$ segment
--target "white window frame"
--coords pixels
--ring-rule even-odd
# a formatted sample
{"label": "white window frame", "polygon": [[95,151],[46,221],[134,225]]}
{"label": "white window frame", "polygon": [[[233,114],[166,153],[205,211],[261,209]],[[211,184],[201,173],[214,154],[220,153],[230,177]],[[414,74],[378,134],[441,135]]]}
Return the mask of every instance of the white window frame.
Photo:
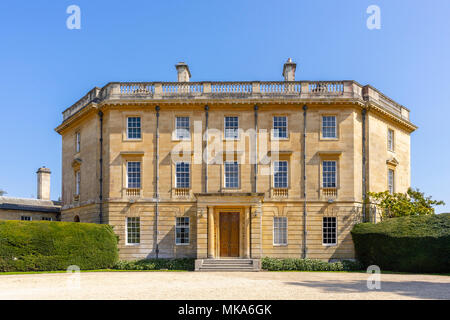
{"label": "white window frame", "polygon": [[[240,121],[239,116],[236,116],[230,115],[228,116],[224,116],[224,133],[223,131],[224,139],[227,140],[239,140],[240,138]],[[227,133],[226,120],[228,118],[237,118],[237,137],[227,137]]]}
{"label": "white window frame", "polygon": [[[125,241],[126,245],[131,246],[137,246],[141,244],[141,221],[140,217],[126,217],[125,220]],[[129,236],[128,227],[128,219],[139,219],[139,241],[137,242],[129,242],[129,239],[128,234]]]}
{"label": "white window frame", "polygon": [[[337,217],[322,217],[322,245],[325,246],[336,246],[338,241],[338,221]],[[324,219],[330,219],[328,218],[334,219],[335,225],[334,229],[335,237],[335,242],[333,243],[324,243],[325,237],[325,232]],[[328,230],[330,227],[327,226]],[[328,233],[329,234],[330,234],[329,230]]]}
{"label": "white window frame", "polygon": [[[138,140],[136,141],[142,140],[142,117],[138,116],[127,116],[126,119],[126,134],[127,140]],[[139,133],[140,137],[138,138],[130,138],[129,125],[129,119],[132,118],[139,118],[139,122],[140,124],[139,129]]]}
{"label": "white window frame", "polygon": [[[175,140],[186,141],[187,141],[191,140],[190,123],[190,117],[188,116],[184,116],[180,115],[175,117]],[[185,137],[179,136],[179,133],[177,125],[178,123],[178,118],[187,118],[188,123],[187,134],[188,132],[188,137]]]}
{"label": "white window frame", "polygon": [[[272,139],[277,140],[286,140],[289,138],[289,134],[288,127],[289,129],[288,120],[288,116],[282,115],[274,115],[272,118],[272,136],[271,134]],[[282,118],[280,117],[284,117],[286,121],[286,136],[284,137],[275,137],[275,118]]]}
{"label": "white window frame", "polygon": [[[278,217],[273,217],[273,246],[287,246],[288,244],[288,217],[284,216],[280,216]],[[286,227],[285,230],[285,243],[276,243],[275,230],[276,230],[275,225],[275,221],[276,219],[280,219],[285,220]],[[280,230],[279,223],[278,225],[278,230]]]}
{"label": "white window frame", "polygon": [[[390,194],[394,194],[395,192],[395,170],[391,168],[388,168],[388,175],[387,179],[388,191]],[[391,172],[392,174],[392,191],[391,188]]]}
{"label": "white window frame", "polygon": [[81,135],[80,131],[77,131],[75,134],[76,151],[76,153],[79,153],[81,149]]}
{"label": "white window frame", "polygon": [[75,195],[80,195],[81,187],[81,170],[79,169],[75,171]]}
{"label": "white window frame", "polygon": [[[224,189],[239,189],[240,187],[240,166],[239,162],[235,160],[230,160],[232,161],[224,161],[223,164],[223,177]],[[226,164],[228,163],[236,163],[237,165],[237,186],[235,187],[229,187],[225,184],[227,183],[226,176]]]}
{"label": "white window frame", "polygon": [[[337,139],[338,137],[338,123],[337,116],[335,115],[327,115],[323,114],[322,116],[321,114],[321,135],[322,139]],[[325,137],[324,132],[325,125],[324,118],[327,118],[325,117],[330,117],[334,118],[334,136],[332,137]],[[325,128],[333,128],[329,126],[328,126]]]}
{"label": "white window frame", "polygon": [[[179,246],[183,246],[190,245],[191,231],[190,217],[186,217],[184,216],[182,217],[175,217],[175,245]],[[177,240],[178,240],[177,233],[177,229],[179,228],[187,228],[188,230],[187,242],[183,243],[178,243]],[[180,218],[187,219],[188,225],[187,227],[183,226],[178,226],[178,219]]]}
{"label": "white window frame", "polygon": [[[32,217],[30,216],[21,216],[21,219],[19,220],[24,221],[32,221]],[[30,218],[28,219],[22,219],[24,218]]]}
{"label": "white window frame", "polygon": [[392,129],[388,128],[388,138],[387,136],[388,151],[394,152],[395,150],[395,131]]}
{"label": "white window frame", "polygon": [[[322,188],[336,188],[337,190],[338,184],[338,161],[334,160],[322,160],[322,171],[321,182]],[[335,182],[334,181],[335,186],[325,186],[324,181],[325,174],[324,176],[325,171],[324,168],[325,168],[324,163],[326,162],[334,162],[335,164],[334,178]]]}
{"label": "white window frame", "polygon": [[[289,161],[287,160],[280,160],[276,161],[273,161],[272,164],[272,184],[273,188],[278,189],[288,189],[289,187]],[[279,163],[281,162],[285,162],[286,164],[286,186],[284,187],[275,186],[275,163]]]}
{"label": "white window frame", "polygon": [[131,187],[134,189],[142,189],[142,162],[140,161],[127,161],[126,164],[126,187],[127,189],[130,188],[129,185],[129,163],[140,163],[139,168],[139,187]]}
{"label": "white window frame", "polygon": [[[175,163],[175,187],[177,188],[190,189],[191,187],[191,166],[189,162],[185,161],[180,161]],[[188,182],[189,182],[187,187],[185,186],[179,186],[178,184],[178,180],[177,173],[178,175],[177,169],[177,165],[183,163],[188,165]]]}

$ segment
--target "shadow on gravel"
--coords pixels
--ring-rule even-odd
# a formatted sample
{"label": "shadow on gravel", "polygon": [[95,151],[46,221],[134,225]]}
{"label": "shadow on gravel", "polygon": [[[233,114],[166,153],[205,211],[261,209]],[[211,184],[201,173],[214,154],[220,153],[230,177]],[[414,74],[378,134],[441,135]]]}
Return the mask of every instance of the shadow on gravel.
{"label": "shadow on gravel", "polygon": [[369,290],[367,287],[367,280],[355,280],[353,281],[330,281],[322,282],[312,281],[290,282],[284,282],[288,285],[321,289],[327,292],[340,293],[357,293],[380,292],[392,293],[409,297],[424,299],[450,299],[450,283],[442,283],[418,281],[387,281],[381,280],[381,290]]}

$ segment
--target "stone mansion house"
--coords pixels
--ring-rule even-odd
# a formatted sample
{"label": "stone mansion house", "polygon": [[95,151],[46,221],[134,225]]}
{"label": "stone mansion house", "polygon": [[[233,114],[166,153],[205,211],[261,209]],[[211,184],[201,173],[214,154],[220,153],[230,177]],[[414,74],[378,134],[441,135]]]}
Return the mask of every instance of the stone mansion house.
{"label": "stone mansion house", "polygon": [[181,257],[193,257],[198,259],[282,257],[312,258],[326,260],[355,258],[350,230],[355,223],[378,219],[363,203],[368,191],[405,192],[410,185],[410,134],[417,128],[409,121],[409,110],[369,85],[363,86],[354,81],[295,81],[296,64],[290,59],[283,66],[284,81],[218,82],[190,82],[190,68],[184,63],[177,64],[178,82],[110,82],[102,88],[95,87],[76,103],[63,112],[63,122],[55,129],[62,137],[62,197],[61,220],[111,224],[119,237],[120,258],[127,259]]}

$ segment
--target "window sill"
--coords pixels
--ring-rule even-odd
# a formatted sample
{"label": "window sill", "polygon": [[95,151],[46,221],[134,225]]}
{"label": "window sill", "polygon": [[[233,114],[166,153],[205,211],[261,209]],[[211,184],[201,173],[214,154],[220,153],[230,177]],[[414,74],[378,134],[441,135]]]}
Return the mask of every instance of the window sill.
{"label": "window sill", "polygon": [[141,244],[139,243],[134,243],[136,244],[132,243],[127,243],[124,245],[129,246],[138,246]]}
{"label": "window sill", "polygon": [[320,141],[337,141],[340,139],[336,137],[337,138],[328,138],[320,137]]}
{"label": "window sill", "polygon": [[123,139],[123,142],[141,142],[144,140],[141,138],[132,139],[130,138],[127,138]]}
{"label": "window sill", "polygon": [[322,242],[322,246],[329,247],[333,247],[338,245],[336,244],[323,244]]}
{"label": "window sill", "polygon": [[287,244],[273,244],[274,247],[286,247],[289,245]]}
{"label": "window sill", "polygon": [[176,246],[188,246],[191,244],[189,243],[185,243],[177,244],[176,242]]}

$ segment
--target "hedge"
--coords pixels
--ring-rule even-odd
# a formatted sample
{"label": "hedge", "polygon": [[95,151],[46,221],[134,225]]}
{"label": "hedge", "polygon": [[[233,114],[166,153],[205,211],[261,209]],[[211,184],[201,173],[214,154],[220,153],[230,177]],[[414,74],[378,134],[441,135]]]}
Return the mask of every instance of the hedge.
{"label": "hedge", "polygon": [[433,273],[446,273],[450,272],[450,214],[442,214],[440,215],[418,216],[412,216],[392,218],[378,224],[366,223],[358,224],[354,226],[351,232],[355,248],[357,259],[366,267],[370,265],[378,265],[382,270],[406,272]]}
{"label": "hedge", "polygon": [[178,258],[176,259],[146,259],[130,261],[119,261],[114,265],[113,269],[122,270],[160,270],[164,269],[171,270],[182,270],[193,271],[195,267],[195,259],[191,258]]}
{"label": "hedge", "polygon": [[362,266],[358,262],[346,260],[342,261],[336,262],[331,263],[320,260],[312,259],[288,258],[284,259],[264,257],[261,261],[261,266],[263,270],[274,271],[352,271],[361,270]]}
{"label": "hedge", "polygon": [[117,237],[113,232],[112,227],[107,225],[67,222],[33,221],[0,221],[0,272],[44,271],[66,270],[69,265],[78,265],[81,270],[88,270],[110,268],[114,265],[118,258]]}

